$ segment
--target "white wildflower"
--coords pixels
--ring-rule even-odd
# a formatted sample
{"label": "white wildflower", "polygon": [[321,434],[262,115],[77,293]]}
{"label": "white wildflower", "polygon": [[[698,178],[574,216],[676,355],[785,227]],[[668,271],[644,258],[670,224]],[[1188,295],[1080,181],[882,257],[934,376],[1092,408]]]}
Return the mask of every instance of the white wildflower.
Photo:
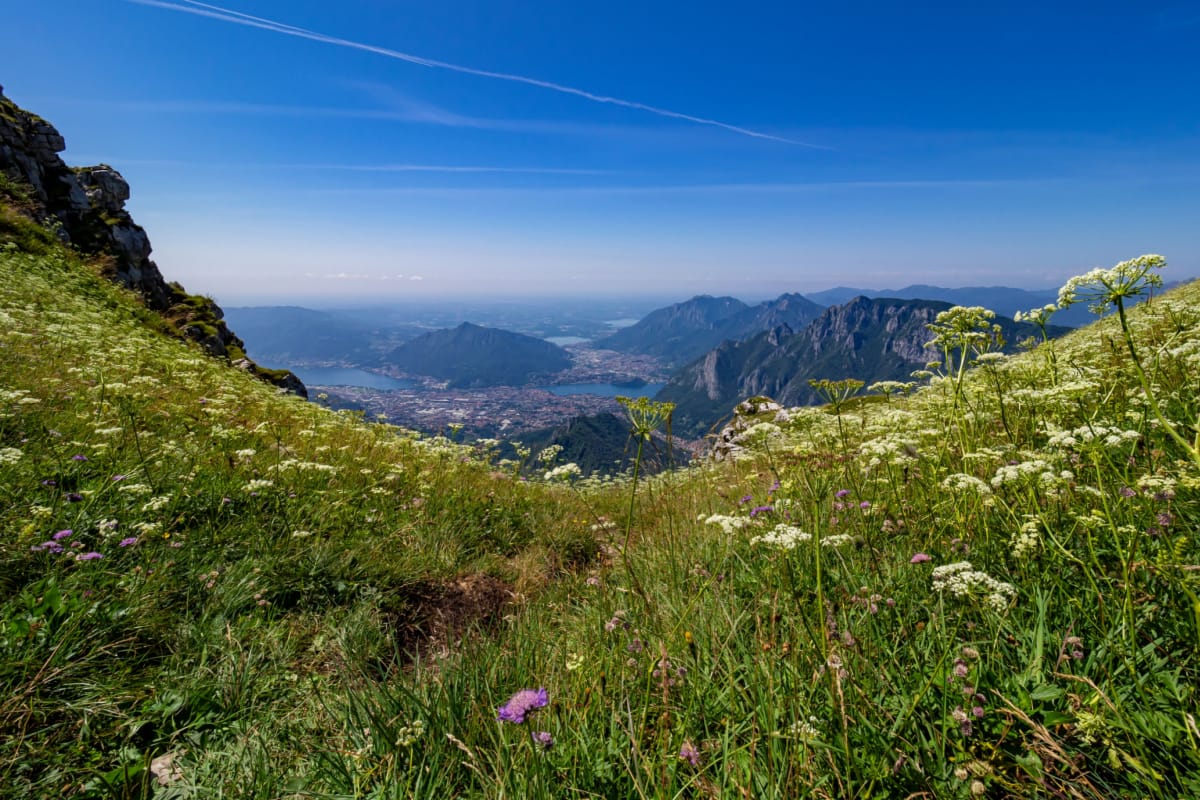
{"label": "white wildflower", "polygon": [[780,549],[789,550],[794,549],[798,544],[812,540],[811,534],[804,532],[799,528],[785,524],[779,524],[771,531],[765,534],[753,537],[750,541],[751,545],[763,544]]}
{"label": "white wildflower", "polygon": [[998,580],[981,571],[975,570],[970,562],[962,561],[934,568],[931,575],[933,587],[937,592],[947,591],[958,598],[981,597],[992,610],[1002,612],[1016,596],[1015,588],[1010,584]]}

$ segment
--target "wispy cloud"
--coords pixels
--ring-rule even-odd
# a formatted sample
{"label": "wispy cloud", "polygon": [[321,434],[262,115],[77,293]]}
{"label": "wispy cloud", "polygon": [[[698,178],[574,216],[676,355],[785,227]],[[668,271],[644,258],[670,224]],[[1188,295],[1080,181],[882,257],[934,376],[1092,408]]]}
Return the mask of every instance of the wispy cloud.
{"label": "wispy cloud", "polygon": [[367,52],[429,68],[522,84],[582,98],[597,103],[614,105],[673,119],[720,128],[743,136],[817,149],[833,149],[827,147],[771,134],[704,117],[697,116],[638,102],[596,93],[558,83],[520,75],[476,68],[427,58],[387,48],[346,39],[302,28],[285,23],[194,0],[171,2],[167,0],[125,0],[131,3],[165,9],[337,46]]}
{"label": "wispy cloud", "polygon": [[400,164],[273,163],[251,162],[241,163],[163,159],[145,159],[77,154],[75,160],[89,162],[105,161],[116,166],[145,166],[174,167],[188,169],[249,171],[254,170],[322,171],[384,174],[395,173],[489,174],[576,175],[613,175],[610,171],[594,169],[499,165],[461,165],[404,163]]}
{"label": "wispy cloud", "polygon": [[315,188],[304,191],[313,194],[355,194],[437,196],[575,195],[579,196],[666,195],[795,194],[853,191],[931,190],[981,190],[1041,187],[1079,183],[1077,179],[1059,178],[1018,178],[1008,179],[908,180],[859,180],[837,181],[682,184],[497,187],[421,187],[333,188]]}

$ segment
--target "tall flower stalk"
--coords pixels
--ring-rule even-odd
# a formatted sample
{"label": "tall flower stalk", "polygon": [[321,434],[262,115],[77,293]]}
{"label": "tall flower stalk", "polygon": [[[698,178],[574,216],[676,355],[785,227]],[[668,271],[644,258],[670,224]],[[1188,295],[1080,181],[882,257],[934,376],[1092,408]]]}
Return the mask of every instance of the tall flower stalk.
{"label": "tall flower stalk", "polygon": [[631,426],[631,435],[637,443],[632,476],[629,506],[627,515],[622,558],[636,592],[645,599],[645,594],[629,558],[629,550],[641,464],[645,445],[660,427],[665,427],[669,439],[671,418],[675,407],[674,403],[653,401],[645,397],[634,399],[618,395],[617,400],[625,410]]}
{"label": "tall flower stalk", "polygon": [[1181,435],[1162,410],[1136,348],[1127,315],[1126,300],[1135,298],[1163,285],[1159,272],[1167,263],[1162,255],[1148,254],[1119,263],[1110,269],[1096,269],[1070,279],[1059,291],[1058,306],[1063,308],[1078,302],[1088,302],[1092,313],[1102,314],[1114,307],[1117,312],[1125,343],[1138,379],[1152,413],[1170,437],[1200,466],[1200,424],[1194,441],[1190,442]]}

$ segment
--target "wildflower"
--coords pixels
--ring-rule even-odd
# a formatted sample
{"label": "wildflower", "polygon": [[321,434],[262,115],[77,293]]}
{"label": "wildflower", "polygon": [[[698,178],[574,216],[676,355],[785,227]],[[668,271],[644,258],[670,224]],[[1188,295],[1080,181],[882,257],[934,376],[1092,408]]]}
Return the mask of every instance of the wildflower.
{"label": "wildflower", "polygon": [[1088,301],[1090,310],[1100,314],[1111,306],[1121,304],[1125,298],[1138,296],[1150,288],[1163,286],[1161,276],[1151,270],[1160,270],[1166,266],[1166,260],[1161,255],[1147,254],[1131,260],[1121,262],[1110,269],[1095,269],[1083,275],[1073,277],[1059,290],[1058,305],[1064,308],[1079,301]]}
{"label": "wildflower", "polygon": [[103,556],[100,552],[91,552],[80,554],[76,556],[76,560],[83,561],[103,559]]}
{"label": "wildflower", "polygon": [[975,570],[970,562],[964,561],[933,568],[932,577],[933,588],[939,592],[947,590],[956,597],[967,598],[981,595],[988,606],[997,612],[1003,611],[1016,594],[1015,588],[1010,584],[996,580],[982,571]]}
{"label": "wildflower", "polygon": [[548,705],[548,694],[546,688],[524,689],[517,692],[504,704],[498,707],[498,720],[518,724],[524,723],[527,715],[534,710]]}
{"label": "wildflower", "polygon": [[81,502],[84,498],[82,494],[75,492],[70,492],[65,495],[65,499],[69,502]]}
{"label": "wildflower", "polygon": [[679,759],[687,761],[692,767],[697,767],[699,763],[700,753],[696,747],[689,741],[685,741],[681,747],[679,753]]}
{"label": "wildflower", "polygon": [[118,542],[118,546],[123,548],[135,545],[138,541],[138,537],[128,537]]}
{"label": "wildflower", "polygon": [[553,747],[553,737],[548,731],[535,731],[531,733],[531,737],[536,745],[540,746],[544,750]]}
{"label": "wildflower", "polygon": [[910,562],[912,564],[917,564],[927,562],[932,560],[928,554],[922,552],[918,552],[911,557]]}
{"label": "wildflower", "polygon": [[68,529],[59,531],[52,536],[52,539],[57,542],[67,538],[73,535],[73,530]]}
{"label": "wildflower", "polygon": [[72,456],[72,460],[78,462],[84,462],[88,460],[87,457],[81,454],[77,454]]}
{"label": "wildflower", "polygon": [[779,523],[770,533],[753,537],[750,541],[750,545],[763,544],[786,550],[794,549],[800,543],[811,540],[811,534],[804,532],[800,528]]}

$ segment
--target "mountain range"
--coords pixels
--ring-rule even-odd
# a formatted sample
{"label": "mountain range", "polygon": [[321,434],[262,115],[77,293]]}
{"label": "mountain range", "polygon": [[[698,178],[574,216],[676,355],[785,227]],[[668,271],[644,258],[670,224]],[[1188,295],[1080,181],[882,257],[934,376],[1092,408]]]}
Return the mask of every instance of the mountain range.
{"label": "mountain range", "polygon": [[[922,284],[914,284],[898,289],[876,290],[841,286],[806,294],[809,299],[827,306],[844,304],[857,296],[934,300],[962,306],[980,306],[995,311],[998,315],[1010,318],[1018,311],[1027,311],[1057,302],[1057,289],[1031,290],[1002,286],[948,288]],[[1052,319],[1055,324],[1067,327],[1078,327],[1093,321],[1094,317],[1083,303],[1057,312]]]}
{"label": "mountain range", "polygon": [[[854,378],[868,383],[885,380],[903,380],[937,356],[924,346],[933,336],[926,326],[952,304],[938,301],[856,297],[845,304],[828,308],[816,319],[798,331],[783,324],[743,341],[726,341],[677,372],[655,398],[676,403],[675,430],[684,436],[701,436],[727,415],[738,400],[764,394],[787,406],[808,405],[823,401],[809,385],[808,380]],[[995,317],[1010,345],[1037,332],[1032,325]],[[1051,328],[1052,336],[1066,332],[1066,328]]]}
{"label": "mountain range", "polygon": [[727,340],[739,341],[780,325],[797,328],[817,317],[824,308],[799,294],[785,294],[775,299],[751,306],[733,297],[715,297],[703,295],[653,311],[637,323],[592,343],[594,347],[626,353],[655,356],[671,366],[685,364]]}

